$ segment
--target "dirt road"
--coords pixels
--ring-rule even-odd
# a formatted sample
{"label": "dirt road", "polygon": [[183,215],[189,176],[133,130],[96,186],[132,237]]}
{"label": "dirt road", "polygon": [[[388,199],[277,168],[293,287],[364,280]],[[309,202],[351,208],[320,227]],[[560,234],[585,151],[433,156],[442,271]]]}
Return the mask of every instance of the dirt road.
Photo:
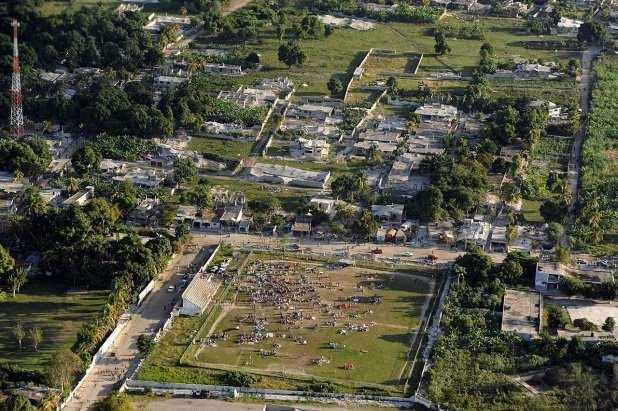
{"label": "dirt road", "polygon": [[251,0],[230,0],[227,4],[227,5],[223,7],[223,11],[222,14],[224,15],[228,15],[244,7],[249,4]]}

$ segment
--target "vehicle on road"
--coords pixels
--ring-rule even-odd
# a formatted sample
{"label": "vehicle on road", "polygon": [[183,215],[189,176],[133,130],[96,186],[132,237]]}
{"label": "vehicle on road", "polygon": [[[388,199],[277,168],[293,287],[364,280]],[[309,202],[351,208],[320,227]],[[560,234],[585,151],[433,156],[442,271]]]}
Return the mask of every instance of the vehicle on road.
{"label": "vehicle on road", "polygon": [[170,292],[174,292],[176,288],[174,285],[171,285],[167,287],[167,291]]}

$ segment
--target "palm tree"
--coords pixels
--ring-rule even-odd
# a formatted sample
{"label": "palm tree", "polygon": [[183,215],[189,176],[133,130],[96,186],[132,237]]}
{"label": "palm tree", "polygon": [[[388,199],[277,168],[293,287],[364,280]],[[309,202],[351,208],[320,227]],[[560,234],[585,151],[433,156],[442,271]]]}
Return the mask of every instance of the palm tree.
{"label": "palm tree", "polygon": [[18,182],[22,180],[24,177],[24,175],[22,171],[20,170],[16,170],[13,174],[13,178],[14,182]]}

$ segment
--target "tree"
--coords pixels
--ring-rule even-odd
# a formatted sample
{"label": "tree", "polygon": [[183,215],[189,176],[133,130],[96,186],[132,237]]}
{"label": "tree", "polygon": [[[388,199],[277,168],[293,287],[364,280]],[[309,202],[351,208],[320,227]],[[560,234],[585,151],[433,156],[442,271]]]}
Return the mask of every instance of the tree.
{"label": "tree", "polygon": [[241,387],[248,387],[257,381],[256,378],[252,375],[238,371],[228,371],[223,375],[223,379],[226,385]]}
{"label": "tree", "polygon": [[397,94],[398,88],[398,83],[396,78],[392,76],[391,76],[387,79],[386,83],[387,89],[391,94]]}
{"label": "tree", "polygon": [[54,353],[51,357],[47,372],[48,379],[50,384],[55,387],[60,388],[63,393],[67,393],[71,389],[72,383],[76,373],[82,371],[84,367],[80,357],[68,349],[66,349]]}
{"label": "tree", "polygon": [[17,321],[14,328],[13,329],[13,333],[18,343],[20,350],[22,349],[22,344],[26,333],[22,323],[21,320],[17,320]]}
{"label": "tree", "polygon": [[248,54],[244,60],[245,65],[250,68],[254,68],[258,66],[260,63],[260,56],[257,52],[252,52]]}
{"label": "tree", "polygon": [[603,324],[602,329],[609,332],[614,332],[615,326],[615,319],[612,317],[607,317]]}
{"label": "tree", "polygon": [[342,81],[337,78],[333,77],[332,76],[327,83],[327,87],[333,97],[337,97],[338,96],[343,92],[343,86]]}
{"label": "tree", "polygon": [[476,249],[456,258],[456,262],[455,260],[456,265],[463,267],[466,273],[466,280],[471,286],[488,282],[493,266],[493,262],[489,256],[479,249]]}
{"label": "tree", "polygon": [[12,291],[13,297],[15,297],[17,291],[18,293],[20,289],[28,280],[27,276],[28,270],[23,267],[18,267],[10,274],[8,278],[8,282],[10,286]]}
{"label": "tree", "polygon": [[176,157],[173,164],[174,170],[174,178],[177,182],[182,183],[189,182],[193,180],[197,177],[198,171],[196,166],[190,158],[186,158]]}
{"label": "tree", "polygon": [[563,234],[564,230],[563,226],[560,224],[556,222],[550,222],[547,226],[546,231],[545,229],[546,234],[550,241],[551,241],[555,244],[559,241]]}
{"label": "tree", "polygon": [[295,65],[303,65],[306,59],[306,54],[300,47],[298,43],[289,42],[281,45],[278,50],[278,60],[285,64],[290,68]]}
{"label": "tree", "polygon": [[15,261],[6,248],[0,245],[0,278],[7,278],[8,274],[12,272],[14,267]]}
{"label": "tree", "polygon": [[446,37],[443,31],[441,30],[436,30],[436,32],[434,36],[435,42],[434,50],[438,55],[442,55],[447,54],[451,52],[451,49],[447,43]]}
{"label": "tree", "polygon": [[540,209],[540,213],[543,217],[545,221],[549,223],[552,222],[562,223],[566,216],[568,210],[568,206],[565,202],[548,199],[541,205]]}
{"label": "tree", "polygon": [[500,278],[505,284],[513,285],[518,283],[523,273],[523,268],[520,263],[512,259],[505,259],[500,268]]}
{"label": "tree", "polygon": [[38,348],[43,338],[43,333],[41,329],[37,326],[31,328],[29,332],[34,350],[38,352]]}
{"label": "tree", "polygon": [[443,207],[444,199],[442,192],[436,186],[427,186],[417,193],[407,205],[408,214],[416,217],[425,222],[439,221],[443,219],[446,214],[442,207]]}
{"label": "tree", "polygon": [[570,319],[566,311],[562,308],[558,306],[549,304],[550,305],[546,305],[547,317],[548,324],[550,328],[561,329],[565,328],[570,323]]}
{"label": "tree", "polygon": [[82,175],[92,171],[98,170],[99,165],[101,161],[101,154],[92,147],[87,144],[85,146],[78,150],[74,153],[71,159],[71,163],[75,171],[78,175]]}
{"label": "tree", "polygon": [[495,73],[497,67],[496,63],[494,59],[494,53],[493,46],[489,43],[486,42],[481,46],[480,51],[480,62],[479,67],[482,72],[488,74]]}
{"label": "tree", "polygon": [[104,399],[96,403],[94,407],[94,411],[133,411],[133,407],[129,397],[126,392],[116,392],[109,395]]}
{"label": "tree", "polygon": [[605,27],[599,22],[593,20],[585,22],[579,26],[578,31],[577,37],[578,41],[586,43],[599,43],[603,45],[611,40],[611,36]]}
{"label": "tree", "polygon": [[370,210],[363,209],[360,214],[356,221],[355,220],[352,228],[357,237],[361,239],[366,240],[370,239],[374,237],[377,231],[378,227],[378,223],[373,215]]}
{"label": "tree", "polygon": [[154,348],[156,344],[156,343],[153,337],[149,335],[143,334],[138,337],[137,344],[138,350],[144,355],[148,355]]}
{"label": "tree", "polygon": [[563,263],[564,264],[570,264],[572,258],[570,250],[566,247],[561,246],[557,246],[555,250],[555,256],[556,260]]}
{"label": "tree", "polygon": [[579,357],[584,351],[585,353],[585,347],[584,342],[581,336],[573,336],[569,342],[568,344],[567,351],[570,357],[574,359]]}
{"label": "tree", "polygon": [[80,182],[77,178],[73,177],[69,177],[66,182],[66,191],[70,194],[76,193],[80,188]]}

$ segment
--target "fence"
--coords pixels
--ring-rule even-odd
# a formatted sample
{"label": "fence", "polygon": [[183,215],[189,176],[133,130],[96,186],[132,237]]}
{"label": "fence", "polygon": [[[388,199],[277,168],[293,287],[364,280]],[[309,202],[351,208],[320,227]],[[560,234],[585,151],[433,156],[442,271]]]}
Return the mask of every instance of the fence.
{"label": "fence", "polygon": [[348,402],[352,403],[373,401],[377,404],[399,407],[408,407],[414,405],[419,405],[429,409],[438,409],[433,403],[419,396],[404,397],[382,396],[358,394],[322,393],[303,391],[282,390],[255,388],[199,384],[170,383],[147,381],[128,379],[121,389],[131,391],[138,391],[151,390],[156,393],[168,393],[174,395],[191,395],[195,393],[207,393],[215,395],[227,395],[251,397],[257,397],[265,399],[275,399],[293,401],[305,401]]}

